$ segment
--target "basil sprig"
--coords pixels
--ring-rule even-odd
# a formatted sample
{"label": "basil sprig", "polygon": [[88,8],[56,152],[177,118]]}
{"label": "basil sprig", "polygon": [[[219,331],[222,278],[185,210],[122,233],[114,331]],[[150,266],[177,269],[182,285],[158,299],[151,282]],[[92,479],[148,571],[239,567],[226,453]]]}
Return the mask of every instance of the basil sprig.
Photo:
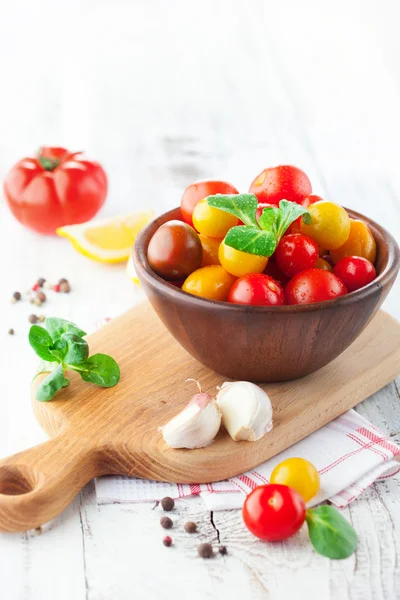
{"label": "basil sprig", "polygon": [[224,243],[233,248],[251,254],[268,257],[273,254],[281,238],[291,223],[301,216],[306,223],[311,223],[311,215],[307,209],[296,203],[285,200],[281,200],[278,207],[265,207],[258,221],[256,220],[256,212],[258,205],[257,197],[252,194],[241,194],[207,196],[207,202],[210,206],[234,215],[242,221],[244,225],[231,228],[225,236]]}
{"label": "basil sprig", "polygon": [[306,521],[308,526],[309,538],[315,550],[322,555],[332,559],[343,559],[348,557],[355,551],[358,541],[357,534],[351,525],[334,507],[327,505],[323,505],[316,508],[308,509],[306,513]]}
{"label": "basil sprig", "polygon": [[56,318],[46,318],[45,323],[45,328],[33,324],[29,333],[29,342],[36,353],[43,361],[37,373],[49,373],[37,387],[36,399],[40,401],[50,401],[58,391],[69,385],[70,381],[65,376],[65,370],[73,370],[79,373],[83,380],[93,383],[102,387],[113,387],[119,382],[120,376],[119,366],[113,358],[105,354],[95,354],[89,358],[89,346],[83,337],[87,334],[71,322]]}

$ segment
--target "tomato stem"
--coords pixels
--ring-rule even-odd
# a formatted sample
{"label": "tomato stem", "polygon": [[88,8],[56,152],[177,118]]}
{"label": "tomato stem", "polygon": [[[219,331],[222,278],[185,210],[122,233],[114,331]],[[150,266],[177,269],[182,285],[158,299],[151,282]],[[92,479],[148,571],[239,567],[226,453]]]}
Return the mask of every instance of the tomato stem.
{"label": "tomato stem", "polygon": [[52,159],[47,157],[42,156],[39,152],[37,159],[40,165],[47,171],[52,171],[58,167],[60,163],[60,160],[56,159]]}

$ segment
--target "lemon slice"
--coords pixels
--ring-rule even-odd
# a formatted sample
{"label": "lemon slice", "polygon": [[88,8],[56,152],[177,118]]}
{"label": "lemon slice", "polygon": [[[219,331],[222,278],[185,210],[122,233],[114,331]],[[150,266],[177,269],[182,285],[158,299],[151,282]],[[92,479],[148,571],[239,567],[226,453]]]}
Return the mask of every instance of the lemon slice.
{"label": "lemon slice", "polygon": [[134,266],[132,254],[130,254],[127,264],[126,269],[126,274],[127,276],[133,283],[138,284],[140,283],[136,273],[135,267]]}
{"label": "lemon slice", "polygon": [[126,261],[129,257],[135,240],[140,230],[154,217],[154,213],[150,210],[113,218],[88,222],[76,225],[66,226],[57,229],[57,234],[68,239],[76,250],[85,256],[104,263],[114,263]]}

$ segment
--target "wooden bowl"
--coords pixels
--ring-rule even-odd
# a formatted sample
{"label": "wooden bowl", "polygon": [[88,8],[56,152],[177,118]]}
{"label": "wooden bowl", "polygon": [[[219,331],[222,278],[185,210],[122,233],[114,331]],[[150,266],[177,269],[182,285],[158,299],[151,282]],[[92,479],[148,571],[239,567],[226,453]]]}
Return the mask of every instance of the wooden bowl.
{"label": "wooden bowl", "polygon": [[134,262],[138,277],[154,309],[166,327],[179,343],[196,359],[213,370],[231,379],[259,382],[285,381],[312,373],[330,362],[347,348],[357,337],[377,311],[391,288],[399,269],[399,248],[393,237],[382,227],[373,221],[349,209],[349,217],[364,220],[369,226],[377,242],[376,279],[365,287],[340,298],[315,304],[273,307],[244,306],[204,299],[188,294],[156,275],[150,267],[147,258],[147,248],[153,234],[162,224],[173,219],[181,219],[180,209],[174,209],[160,216],[144,228],[138,237],[133,250]]}

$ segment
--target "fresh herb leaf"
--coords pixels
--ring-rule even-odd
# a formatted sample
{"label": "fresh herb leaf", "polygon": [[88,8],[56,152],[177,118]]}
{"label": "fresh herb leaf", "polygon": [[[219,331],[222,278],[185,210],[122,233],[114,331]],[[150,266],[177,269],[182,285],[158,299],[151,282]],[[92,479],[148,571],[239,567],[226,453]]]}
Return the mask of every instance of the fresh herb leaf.
{"label": "fresh herb leaf", "polygon": [[272,231],[275,233],[275,224],[279,216],[279,207],[265,207],[262,212],[258,220],[258,224],[263,230]]}
{"label": "fresh herb leaf", "polygon": [[85,361],[89,355],[89,347],[86,341],[77,335],[70,333],[63,333],[60,342],[66,343],[66,351],[62,359],[65,364],[78,364]]}
{"label": "fresh herb leaf", "polygon": [[276,247],[276,238],[273,232],[260,229],[258,227],[240,226],[230,228],[224,240],[225,244],[231,247],[246,253],[268,257],[272,255]]}
{"label": "fresh herb leaf", "polygon": [[30,329],[28,338],[31,346],[39,357],[45,361],[52,362],[58,362],[57,357],[52,354],[51,350],[53,342],[51,337],[47,331],[44,328],[37,325],[32,325]]}
{"label": "fresh herb leaf", "polygon": [[324,505],[313,509],[307,510],[306,517],[310,540],[316,551],[322,555],[332,559],[343,559],[348,557],[355,551],[358,541],[357,535],[351,524],[333,507],[328,505]]}
{"label": "fresh herb leaf", "polygon": [[257,226],[256,211],[258,205],[258,201],[256,196],[252,194],[237,194],[225,195],[219,194],[212,196],[208,196],[207,199],[209,206],[219,209],[236,216],[248,226]]}
{"label": "fresh herb leaf", "polygon": [[51,400],[59,390],[69,385],[70,381],[64,377],[64,374],[62,365],[58,365],[54,370],[50,372],[48,376],[41,382],[37,389],[36,395],[36,399],[40,401],[45,402]]}
{"label": "fresh herb leaf", "polygon": [[63,333],[69,333],[74,334],[80,337],[86,336],[87,334],[73,323],[69,321],[57,318],[46,318],[45,322],[45,326],[54,343],[59,339],[60,339]]}
{"label": "fresh herb leaf", "polygon": [[68,368],[77,371],[85,381],[91,382],[103,387],[113,387],[119,382],[120,376],[120,370],[118,365],[112,357],[104,354],[95,354],[82,363],[76,364],[69,364]]}
{"label": "fresh herb leaf", "polygon": [[278,243],[290,225],[301,215],[305,223],[310,224],[312,219],[308,209],[296,203],[285,200],[281,200],[279,204],[279,214],[275,224],[275,227]]}

